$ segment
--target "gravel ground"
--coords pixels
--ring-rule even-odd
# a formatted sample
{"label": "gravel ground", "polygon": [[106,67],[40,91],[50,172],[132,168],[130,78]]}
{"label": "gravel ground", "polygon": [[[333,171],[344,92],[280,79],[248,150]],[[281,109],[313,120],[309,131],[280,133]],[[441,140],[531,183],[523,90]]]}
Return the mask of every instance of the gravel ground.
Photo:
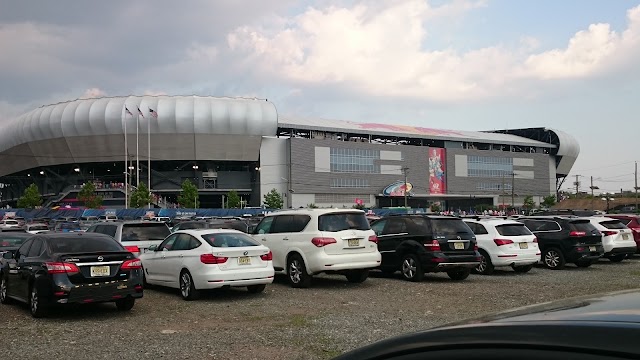
{"label": "gravel ground", "polygon": [[492,276],[473,275],[463,282],[453,282],[444,274],[430,274],[421,283],[410,283],[395,277],[385,277],[376,272],[363,284],[350,284],[341,276],[321,276],[315,279],[311,289],[290,289],[282,276],[262,294],[250,295],[243,289],[222,290],[206,293],[197,302],[184,302],[174,290],[150,289],[129,314],[118,313],[112,304],[92,305],[62,308],[49,319],[32,319],[25,307],[18,305],[0,306],[0,347],[6,358],[147,359],[329,359],[343,352],[392,336],[424,329],[511,308],[557,299],[609,291],[637,288],[640,277],[640,258],[616,264],[604,260],[590,268],[579,269],[570,265],[563,271],[552,271],[537,267],[527,274],[516,274],[510,270],[498,271]]}

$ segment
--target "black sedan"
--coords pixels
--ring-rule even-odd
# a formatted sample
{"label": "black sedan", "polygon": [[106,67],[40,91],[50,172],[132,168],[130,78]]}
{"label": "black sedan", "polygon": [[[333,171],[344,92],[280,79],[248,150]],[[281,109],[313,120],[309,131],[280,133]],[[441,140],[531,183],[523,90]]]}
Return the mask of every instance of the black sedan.
{"label": "black sedan", "polygon": [[490,317],[390,339],[356,350],[338,357],[333,360],[407,360],[430,359],[447,360],[474,359],[509,360],[567,360],[571,359],[588,360],[607,360],[640,359],[640,289],[553,302],[513,310]]}
{"label": "black sedan", "polygon": [[58,304],[79,304],[109,302],[115,302],[118,310],[127,311],[133,308],[136,299],[143,297],[141,262],[110,236],[94,233],[49,233],[34,235],[21,245],[14,254],[7,252],[3,254],[5,262],[0,272],[0,302],[6,304],[14,300],[28,303],[33,317],[44,317]]}

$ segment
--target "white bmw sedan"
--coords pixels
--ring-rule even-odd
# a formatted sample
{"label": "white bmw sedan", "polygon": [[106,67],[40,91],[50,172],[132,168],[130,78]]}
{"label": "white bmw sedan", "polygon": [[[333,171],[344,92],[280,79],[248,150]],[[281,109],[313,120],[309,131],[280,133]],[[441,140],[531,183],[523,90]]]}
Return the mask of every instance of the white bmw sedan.
{"label": "white bmw sedan", "polygon": [[138,258],[142,261],[145,284],[163,286],[179,289],[184,300],[193,300],[197,298],[200,290],[228,287],[246,287],[250,293],[259,293],[265,290],[266,285],[272,283],[274,278],[274,270],[272,262],[272,253],[268,248],[258,243],[249,236],[239,231],[230,229],[195,229],[178,231],[170,235],[157,247],[152,246]]}

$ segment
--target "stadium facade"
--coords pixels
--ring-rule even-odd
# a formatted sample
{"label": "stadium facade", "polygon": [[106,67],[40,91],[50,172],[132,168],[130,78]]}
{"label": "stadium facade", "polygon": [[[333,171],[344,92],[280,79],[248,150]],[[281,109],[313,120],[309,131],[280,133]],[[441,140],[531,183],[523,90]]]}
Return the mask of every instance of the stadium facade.
{"label": "stadium facade", "polygon": [[434,129],[423,127],[279,116],[274,103],[259,99],[188,96],[129,96],[77,100],[41,107],[16,118],[0,123],[0,188],[2,204],[15,206],[15,202],[29,184],[36,183],[47,200],[45,205],[78,205],[77,195],[79,186],[88,181],[98,182],[107,207],[124,207],[125,192],[122,185],[127,177],[135,185],[139,181],[146,183],[150,160],[150,186],[159,206],[175,202],[183,181],[189,179],[197,184],[202,207],[224,207],[224,200],[229,191],[236,189],[247,206],[261,206],[263,195],[275,188],[285,200],[286,206],[295,208],[308,205],[342,207],[359,203],[369,207],[404,206],[405,181],[409,207],[426,207],[435,201],[447,208],[468,208],[480,204],[520,206],[525,196],[531,195],[537,203],[545,196],[555,193],[568,174],[579,153],[578,142],[565,132],[547,128],[514,129],[485,132]]}

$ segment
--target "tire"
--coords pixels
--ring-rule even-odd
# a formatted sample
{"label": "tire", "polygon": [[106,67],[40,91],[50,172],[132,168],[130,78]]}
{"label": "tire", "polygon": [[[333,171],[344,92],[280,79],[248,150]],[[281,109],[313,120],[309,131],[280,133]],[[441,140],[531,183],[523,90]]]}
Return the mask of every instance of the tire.
{"label": "tire", "polygon": [[46,303],[46,300],[41,297],[36,285],[32,284],[30,291],[29,302],[28,302],[31,315],[35,318],[42,318],[47,316],[49,312],[49,304]]}
{"label": "tire", "polygon": [[624,255],[615,255],[608,258],[611,262],[617,263],[622,261],[628,256]]}
{"label": "tire", "polygon": [[482,259],[480,264],[475,268],[475,272],[482,275],[491,275],[494,271],[495,268],[492,263],[490,257],[484,250],[480,250],[481,257]]}
{"label": "tire", "polygon": [[266,284],[260,284],[258,285],[253,285],[247,286],[247,288],[248,292],[252,294],[256,294],[264,292],[265,288],[266,288]]}
{"label": "tire", "polygon": [[546,267],[552,270],[560,270],[564,268],[566,263],[565,259],[561,251],[557,248],[549,248],[544,251],[542,259]]}
{"label": "tire", "polygon": [[12,299],[8,297],[8,293],[7,282],[6,278],[3,275],[0,281],[0,303],[5,304],[10,304]]}
{"label": "tire", "polygon": [[143,277],[143,289],[147,289],[151,287],[151,286],[147,281],[145,272],[143,267],[142,271]]}
{"label": "tire", "polygon": [[454,269],[447,271],[447,274],[450,278],[451,279],[455,281],[461,281],[466,279],[470,276],[471,269],[463,268],[456,268],[458,269]]}
{"label": "tire", "polygon": [[134,307],[135,303],[135,299],[132,297],[128,297],[114,301],[118,311],[129,311]]}
{"label": "tire", "polygon": [[362,270],[351,270],[347,272],[345,276],[350,283],[363,283],[367,279],[369,274],[369,270],[364,269]]}
{"label": "tire", "polygon": [[179,281],[180,291],[183,300],[190,301],[197,300],[199,296],[199,291],[195,287],[192,276],[188,270],[183,270],[180,275]]}
{"label": "tire", "polygon": [[593,262],[586,260],[588,261],[584,261],[585,260],[581,261],[576,261],[575,264],[578,267],[582,268],[586,268],[590,267],[593,263]]}
{"label": "tire", "polygon": [[512,268],[515,272],[520,273],[528,273],[533,267],[533,265],[526,265],[522,266],[512,266]]}
{"label": "tire", "polygon": [[288,258],[287,265],[287,274],[288,280],[292,288],[307,288],[311,286],[312,276],[307,273],[306,266],[302,257],[298,254],[293,254]]}
{"label": "tire", "polygon": [[410,281],[415,282],[419,282],[423,280],[424,276],[424,271],[416,255],[412,254],[405,254],[402,259],[401,266],[401,272],[404,279]]}

